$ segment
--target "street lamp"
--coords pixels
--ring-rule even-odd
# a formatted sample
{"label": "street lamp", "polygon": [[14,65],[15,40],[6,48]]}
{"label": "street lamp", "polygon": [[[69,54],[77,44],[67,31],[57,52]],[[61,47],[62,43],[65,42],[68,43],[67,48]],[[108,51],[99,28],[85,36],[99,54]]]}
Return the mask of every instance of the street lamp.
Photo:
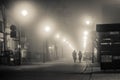
{"label": "street lamp", "polygon": [[52,49],[51,45],[50,47],[49,45],[49,49]]}
{"label": "street lamp", "polygon": [[86,20],[86,24],[89,25],[90,23],[90,21],[88,20]]}
{"label": "street lamp", "polygon": [[64,37],[63,42],[66,42],[66,39]]}
{"label": "street lamp", "polygon": [[22,16],[27,16],[28,15],[28,11],[26,10],[22,10],[21,13]]}
{"label": "street lamp", "polygon": [[[22,54],[21,56],[21,32],[22,30],[20,25],[19,28],[19,46],[18,44],[19,52],[19,63],[20,65],[22,61],[21,58]],[[28,14],[27,10],[22,10],[21,13],[22,16],[24,17],[28,15]]]}
{"label": "street lamp", "polygon": [[[49,54],[48,47],[48,42],[46,37],[46,53],[44,53],[43,54],[43,63],[47,62],[46,61],[46,54],[47,54],[47,59],[48,57],[48,52]],[[44,31],[47,33],[51,31],[51,30],[50,26],[45,26]]]}
{"label": "street lamp", "polygon": [[56,58],[59,58],[59,42],[57,41],[60,37],[60,35],[58,33],[56,36],[57,40],[55,40],[55,48],[56,54]]}
{"label": "street lamp", "polygon": [[[92,24],[90,20],[87,20],[85,21],[86,25],[89,25],[90,26]],[[94,62],[94,53],[93,53],[93,49],[92,49],[92,63]],[[89,37],[87,36],[88,35],[88,32],[87,31],[84,32],[84,36]],[[85,46],[88,43],[86,42],[86,38],[84,42],[84,47],[87,47]],[[93,48],[93,47],[92,47]]]}
{"label": "street lamp", "polygon": [[84,31],[84,35],[87,36],[88,35],[88,31]]}
{"label": "street lamp", "polygon": [[50,32],[50,30],[51,30],[49,26],[46,26],[45,28],[45,32]]}
{"label": "street lamp", "polygon": [[[19,57],[20,61],[19,59],[19,64],[21,64],[21,53],[20,53],[22,45],[21,47],[21,35],[22,31],[21,33],[22,29],[23,26],[20,25],[28,25],[28,23],[32,21],[36,15],[35,16],[36,12],[36,9],[34,7],[34,3],[26,3],[25,1],[25,4],[23,0],[23,2],[16,2],[16,4],[15,5],[11,5],[10,13],[8,14],[13,18],[11,19],[15,21],[14,22],[18,25],[19,25],[18,33],[18,37],[19,43],[18,41],[18,46],[16,46],[19,50]],[[29,17],[28,15],[29,13]],[[26,35],[25,36],[26,38]]]}

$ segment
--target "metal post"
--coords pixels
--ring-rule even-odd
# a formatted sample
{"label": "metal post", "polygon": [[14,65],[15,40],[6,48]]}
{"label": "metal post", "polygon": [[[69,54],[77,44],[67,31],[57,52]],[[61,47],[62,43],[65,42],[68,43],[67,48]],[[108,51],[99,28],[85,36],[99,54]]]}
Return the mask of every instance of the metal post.
{"label": "metal post", "polygon": [[[19,65],[21,65],[21,28],[19,28]],[[20,25],[19,27],[21,27]]]}
{"label": "metal post", "polygon": [[4,28],[3,29],[3,35],[4,47],[4,51],[6,51],[7,45],[7,40],[6,27],[6,23],[7,23],[6,19],[5,8],[3,4],[2,6],[1,10],[2,8],[2,12],[3,24]]}
{"label": "metal post", "polygon": [[58,58],[57,47],[56,41],[55,43],[55,48],[56,56],[56,60]]}
{"label": "metal post", "polygon": [[44,49],[45,51],[44,40],[43,43],[43,63],[47,62],[45,60],[45,53]]}
{"label": "metal post", "polygon": [[46,38],[46,49],[45,60],[49,60],[48,57],[49,59],[49,55],[48,46],[48,42]]}
{"label": "metal post", "polygon": [[63,50],[63,43],[62,46],[62,58],[64,57],[63,53],[64,55]]}
{"label": "metal post", "polygon": [[94,63],[94,33],[92,31],[92,40],[91,38],[92,42],[92,63]]}
{"label": "metal post", "polygon": [[92,63],[94,63],[94,52],[92,50]]}

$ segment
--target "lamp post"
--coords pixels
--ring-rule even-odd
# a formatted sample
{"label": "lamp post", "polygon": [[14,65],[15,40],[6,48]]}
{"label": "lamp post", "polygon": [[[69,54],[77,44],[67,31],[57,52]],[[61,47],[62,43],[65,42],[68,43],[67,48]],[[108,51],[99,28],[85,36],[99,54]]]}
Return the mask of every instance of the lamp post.
{"label": "lamp post", "polygon": [[[85,21],[86,25],[90,26],[93,23],[90,20],[87,20]],[[92,44],[92,63],[94,63],[94,51],[93,51],[93,44]],[[86,36],[88,35],[88,32],[86,31],[84,32],[84,34]],[[92,37],[91,37],[91,40],[92,40]],[[91,35],[93,34],[91,33]],[[91,30],[90,31],[91,32]],[[92,42],[92,43],[94,43]]]}
{"label": "lamp post", "polygon": [[88,26],[91,22],[88,20],[86,20],[85,24],[86,23]]}
{"label": "lamp post", "polygon": [[67,44],[66,38],[62,38],[64,39],[61,41],[63,41],[62,46],[62,58],[64,58],[65,54],[63,53],[65,53],[64,49],[65,51],[64,46],[66,42]]}
{"label": "lamp post", "polygon": [[[18,64],[21,64],[21,60],[22,54],[20,53],[21,51],[21,46],[22,48],[21,44],[22,38],[21,40],[22,34],[21,36],[22,32],[21,33],[22,29],[23,26],[20,25],[22,25],[26,26],[30,24],[27,23],[33,22],[32,21],[36,16],[37,12],[36,11],[35,4],[33,3],[24,3],[24,1],[22,2],[18,3],[20,2],[16,2],[17,5],[11,5],[11,9],[8,11],[10,11],[9,16],[10,14],[10,18],[11,16],[13,21],[14,19],[13,23],[15,20],[17,26],[18,25],[19,26],[18,31],[18,40],[16,41],[18,41],[17,45],[19,46],[16,46],[18,50],[17,49],[18,53],[18,57],[17,55],[18,58],[18,61],[16,61],[20,63]],[[22,43],[25,44],[25,42]],[[26,39],[26,34],[25,37]]]}
{"label": "lamp post", "polygon": [[[21,57],[22,57],[21,50],[21,46],[22,48],[21,43],[21,33],[22,29],[20,25],[19,27],[19,46],[18,44],[19,52],[19,64],[18,62],[19,66],[22,62],[22,60]],[[22,10],[21,12],[21,16],[25,17],[25,16],[29,15],[28,14],[27,10]]]}
{"label": "lamp post", "polygon": [[58,53],[58,47],[57,40],[61,37],[60,36],[58,33],[56,36],[57,41],[56,39],[55,42],[55,47],[56,59],[59,58]]}
{"label": "lamp post", "polygon": [[28,15],[28,11],[26,10],[22,10],[21,13],[22,16],[27,16]]}
{"label": "lamp post", "polygon": [[[4,25],[3,30],[3,41],[4,45],[3,46],[3,51],[6,51],[7,45],[7,35],[5,30],[6,28],[7,23],[6,16],[6,10],[4,5],[1,5],[1,11],[3,22],[3,27]],[[2,27],[2,26],[1,25],[1,27]]]}
{"label": "lamp post", "polygon": [[83,42],[84,52],[86,49],[86,47],[88,35],[88,31],[84,31],[83,40],[85,41]]}
{"label": "lamp post", "polygon": [[[47,37],[45,41],[45,46],[43,46],[43,50],[44,50],[45,47],[46,51],[46,52],[43,51],[43,63],[47,62],[46,61],[46,57],[48,60],[48,55],[49,53],[48,48],[48,44]],[[44,26],[46,27],[44,29],[45,33],[49,34],[49,33],[51,30],[52,29],[48,26]]]}

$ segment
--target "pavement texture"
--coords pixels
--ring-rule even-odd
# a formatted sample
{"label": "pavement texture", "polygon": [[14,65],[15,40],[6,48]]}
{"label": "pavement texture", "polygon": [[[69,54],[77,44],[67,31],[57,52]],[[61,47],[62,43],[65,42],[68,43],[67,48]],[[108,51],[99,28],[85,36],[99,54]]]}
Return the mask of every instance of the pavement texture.
{"label": "pavement texture", "polygon": [[61,59],[63,60],[58,60],[56,61],[43,63],[39,62],[38,64],[38,62],[27,65],[27,64],[22,65],[18,66],[3,66],[5,65],[0,66],[0,71],[9,70],[20,70],[23,71],[21,70],[27,71],[36,70],[40,69],[38,70],[43,71],[55,72],[70,73],[79,73],[83,71],[86,67],[87,63],[86,62],[78,63],[79,62],[75,63],[71,60]]}
{"label": "pavement texture", "polygon": [[71,60],[73,59],[61,59],[63,60],[58,60],[53,62],[41,63],[34,63],[34,66],[33,64],[29,65],[25,64],[27,65],[15,66],[0,66],[0,80],[108,80],[106,79],[113,80],[120,80],[120,74],[119,72],[111,71],[101,71],[98,63],[92,63],[88,61],[84,61],[81,63],[77,63],[79,62],[75,63]]}

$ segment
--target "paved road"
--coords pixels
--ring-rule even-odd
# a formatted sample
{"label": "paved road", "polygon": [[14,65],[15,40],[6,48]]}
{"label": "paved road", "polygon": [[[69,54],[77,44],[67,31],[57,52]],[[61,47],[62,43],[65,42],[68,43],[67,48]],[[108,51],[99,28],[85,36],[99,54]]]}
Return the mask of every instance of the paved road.
{"label": "paved road", "polygon": [[0,67],[0,71],[6,70],[10,71],[8,70],[14,70],[12,71],[17,70],[23,71],[21,70],[28,71],[32,71],[30,70],[35,71],[47,71],[52,72],[50,71],[55,72],[60,72],[71,73],[69,72],[74,73],[79,73],[83,71],[86,67],[88,64],[86,62],[78,63],[74,63],[70,60],[58,60],[58,61],[43,63],[37,63],[32,65],[28,65],[16,66],[2,66]]}
{"label": "paved road", "polygon": [[30,65],[14,66],[1,66],[0,69],[0,80],[11,80],[9,79],[14,80],[81,80],[79,79],[83,80],[87,80],[89,79],[89,75],[91,74],[79,74],[82,73],[85,69],[86,71],[86,66],[87,66],[86,62],[80,63],[74,63],[70,61],[64,60],[66,61],[60,61],[54,62],[44,63],[46,64],[41,63],[36,65]]}
{"label": "paved road", "polygon": [[[30,65],[14,66],[0,66],[0,80],[119,80],[120,78],[120,73],[110,72],[101,72],[99,67],[97,66],[92,67],[90,66],[94,66],[89,63],[84,62],[82,63],[74,63],[70,61],[71,62],[60,61],[56,61],[58,62],[46,63],[45,64],[41,63],[36,65]],[[84,72],[84,73],[81,72],[85,71]],[[92,72],[94,73],[91,73]]]}
{"label": "paved road", "polygon": [[46,72],[48,73],[42,72],[43,73],[39,72],[34,72],[36,73],[32,72],[13,72],[11,73],[10,71],[10,76],[9,74],[8,76],[9,72],[6,77],[5,75],[3,76],[2,74],[1,80],[89,80],[89,74],[84,75],[76,74],[68,74],[54,73],[50,73]]}

